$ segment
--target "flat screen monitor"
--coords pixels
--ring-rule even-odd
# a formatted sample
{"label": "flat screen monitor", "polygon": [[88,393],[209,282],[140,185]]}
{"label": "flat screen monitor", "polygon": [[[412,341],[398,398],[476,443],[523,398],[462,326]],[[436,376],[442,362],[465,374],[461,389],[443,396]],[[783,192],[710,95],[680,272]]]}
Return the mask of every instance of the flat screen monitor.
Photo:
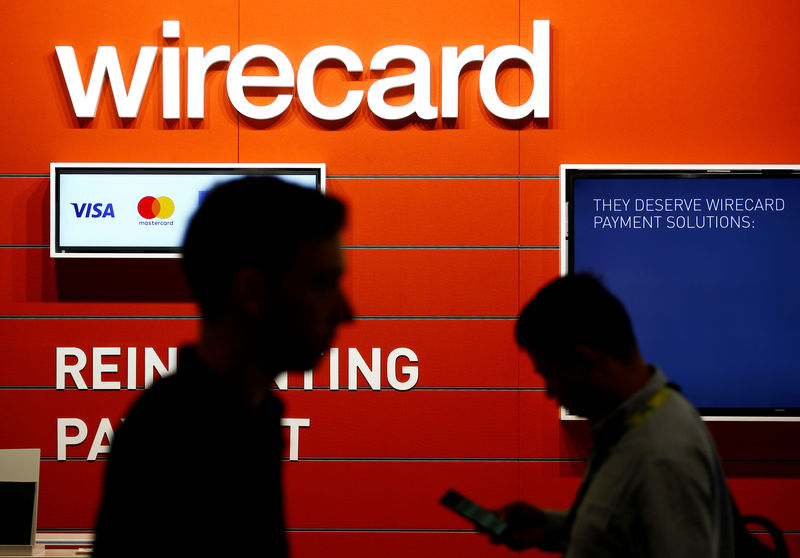
{"label": "flat screen monitor", "polygon": [[28,545],[32,544],[30,540],[35,518],[36,488],[36,482],[10,482],[0,481],[0,526],[0,545]]}
{"label": "flat screen monitor", "polygon": [[325,165],[318,164],[135,164],[51,163],[51,257],[178,257],[189,221],[207,192],[219,183],[250,176],[273,176],[304,187],[325,191]]}
{"label": "flat screen monitor", "polygon": [[707,419],[762,420],[797,420],[800,415],[800,360],[796,354],[800,341],[800,167],[776,166],[658,166],[564,165],[561,170],[562,202],[562,273],[588,272],[596,276],[620,299],[630,313],[638,343],[645,359],[661,367]]}
{"label": "flat screen monitor", "polygon": [[36,535],[38,500],[38,491],[41,451],[37,448],[29,449],[0,449],[0,556],[38,555],[45,550],[42,544],[36,544]]}

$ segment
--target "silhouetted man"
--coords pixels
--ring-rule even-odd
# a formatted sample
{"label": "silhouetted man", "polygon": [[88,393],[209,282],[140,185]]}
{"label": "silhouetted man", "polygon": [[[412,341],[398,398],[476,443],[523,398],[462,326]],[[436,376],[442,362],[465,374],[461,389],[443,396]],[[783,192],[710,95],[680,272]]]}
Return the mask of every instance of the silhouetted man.
{"label": "silhouetted man", "polygon": [[287,556],[281,485],[282,434],[280,428],[281,404],[272,391],[273,379],[284,370],[310,370],[329,346],[338,325],[351,319],[350,308],[338,285],[343,269],[338,238],[345,214],[342,204],[313,190],[299,188],[269,177],[240,179],[212,189],[191,222],[183,247],[183,267],[203,317],[197,346],[182,348],[176,373],[153,384],[134,405],[114,437],[96,534],[95,557],[103,558],[158,556]]}
{"label": "silhouetted man", "polygon": [[542,289],[524,309],[517,324],[517,341],[532,358],[536,371],[544,377],[548,397],[554,398],[572,413],[589,419],[595,444],[581,488],[571,509],[565,512],[543,510],[522,502],[510,504],[498,513],[510,524],[506,536],[493,539],[516,550],[533,547],[567,553],[565,557],[628,557],[727,558],[733,556],[733,520],[728,489],[712,439],[693,406],[669,384],[662,371],[645,363],[639,352],[627,313],[619,301],[591,276],[576,275],[559,278]]}

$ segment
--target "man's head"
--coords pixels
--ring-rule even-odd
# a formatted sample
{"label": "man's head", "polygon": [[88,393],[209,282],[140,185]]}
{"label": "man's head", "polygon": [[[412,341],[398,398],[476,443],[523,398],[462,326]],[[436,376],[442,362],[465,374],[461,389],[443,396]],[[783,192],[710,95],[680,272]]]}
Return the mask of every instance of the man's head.
{"label": "man's head", "polygon": [[554,397],[571,412],[592,419],[597,418],[625,399],[641,381],[643,368],[630,320],[623,306],[599,281],[588,275],[569,275],[555,280],[543,288],[524,308],[517,323],[516,334],[518,344],[530,354],[537,372],[545,378],[549,397]]}
{"label": "man's head", "polygon": [[200,307],[204,322],[235,324],[246,348],[261,352],[271,360],[270,365],[282,369],[305,369],[313,366],[330,343],[338,324],[351,319],[350,308],[338,285],[343,268],[337,235],[344,223],[345,209],[339,201],[313,190],[292,185],[272,177],[251,177],[219,185],[208,194],[190,223],[183,246],[183,264],[188,283]]}

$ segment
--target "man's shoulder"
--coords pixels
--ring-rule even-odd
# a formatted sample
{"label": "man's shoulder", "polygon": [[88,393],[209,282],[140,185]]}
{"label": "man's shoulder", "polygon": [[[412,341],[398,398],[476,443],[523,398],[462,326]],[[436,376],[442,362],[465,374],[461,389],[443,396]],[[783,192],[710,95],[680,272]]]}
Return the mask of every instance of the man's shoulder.
{"label": "man's shoulder", "polygon": [[661,440],[671,445],[686,445],[690,447],[699,446],[707,450],[713,449],[710,435],[698,411],[687,398],[677,391],[671,391],[669,397],[662,407],[657,412],[653,413],[652,420],[650,427],[652,437],[657,440]]}
{"label": "man's shoulder", "polygon": [[219,385],[219,378],[197,359],[193,346],[181,348],[177,369],[172,373],[158,379],[144,391],[133,407],[158,408],[164,406],[168,409],[172,409],[194,405],[199,401],[203,403],[205,398],[213,398],[218,399],[225,396]]}
{"label": "man's shoulder", "polygon": [[139,439],[142,443],[151,444],[157,443],[162,439],[169,444],[175,431],[182,431],[184,436],[191,436],[191,425],[201,425],[206,415],[214,410],[219,402],[219,395],[214,384],[196,376],[195,371],[179,366],[175,373],[158,379],[139,396],[129,409],[115,435],[114,439],[135,444]]}
{"label": "man's shoulder", "polygon": [[168,376],[163,377],[157,380],[140,395],[131,407],[127,415],[128,419],[141,415],[158,414],[175,414],[180,412],[180,408],[191,404],[193,398],[187,396],[187,391],[195,391],[190,375],[180,370]]}
{"label": "man's shoulder", "polygon": [[639,426],[631,431],[621,440],[620,449],[625,453],[627,458],[637,461],[640,471],[668,468],[685,471],[690,474],[699,474],[715,468],[719,460],[713,440],[702,419],[691,403],[680,393],[672,392],[668,400]]}

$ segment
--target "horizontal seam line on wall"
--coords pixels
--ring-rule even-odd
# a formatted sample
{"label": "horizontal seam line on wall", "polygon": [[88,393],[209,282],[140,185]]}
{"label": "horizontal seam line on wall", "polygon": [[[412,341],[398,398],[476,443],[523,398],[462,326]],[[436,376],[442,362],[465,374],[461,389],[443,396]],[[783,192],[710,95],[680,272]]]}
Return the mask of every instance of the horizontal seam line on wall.
{"label": "horizontal seam line on wall", "polygon": [[[21,319],[42,320],[52,319],[61,320],[67,320],[71,319],[78,320],[100,319],[105,320],[143,320],[147,319],[160,320],[185,320],[190,319],[194,320],[201,319],[201,316],[192,315],[186,316],[144,315],[139,316],[135,315],[0,315],[0,320],[6,319],[13,320]],[[517,320],[517,316],[356,316],[352,319],[361,321],[377,320],[381,321],[388,320],[406,321],[411,320],[441,321],[446,320],[459,321],[464,320],[493,321]]]}
{"label": "horizontal seam line on wall", "polygon": [[[508,175],[486,174],[456,175],[419,174],[415,175],[398,174],[394,175],[356,174],[331,174],[326,176],[326,179],[370,179],[374,180],[389,179],[506,179],[510,180],[527,179],[558,179],[560,175]],[[29,173],[0,173],[0,178],[49,178],[51,174]]]}
{"label": "horizontal seam line on wall", "polygon": [[377,249],[400,250],[435,250],[439,249],[444,250],[543,250],[559,249],[560,247],[556,245],[342,245],[342,249]]}
{"label": "horizontal seam line on wall", "polygon": [[69,319],[80,320],[99,319],[106,320],[141,320],[145,319],[162,320],[184,320],[191,319],[196,320],[202,318],[199,316],[167,316],[159,315],[137,316],[115,315],[0,315],[0,320],[8,319],[9,320],[29,319],[36,320],[46,320],[50,319],[59,320],[71,320]]}
{"label": "horizontal seam line on wall", "polygon": [[51,246],[47,245],[23,244],[0,244],[0,249],[47,249]]}
{"label": "horizontal seam line on wall", "polygon": [[[482,387],[460,386],[416,386],[410,390],[416,392],[421,391],[468,392],[481,391],[504,392],[530,391],[534,392],[545,391],[545,387],[511,387],[495,386]],[[107,390],[79,389],[75,386],[70,386],[60,389],[55,386],[0,386],[0,390],[42,390],[96,392],[141,391],[145,389],[143,385],[132,389],[113,389]],[[291,386],[285,389],[274,389],[276,393],[296,391],[302,392],[315,391],[324,392],[328,391],[335,392],[351,392],[356,391],[371,392],[394,393],[401,391],[386,387],[379,390],[374,390],[365,386],[360,386],[356,389],[342,388],[334,391],[328,387],[315,387],[309,390],[299,386]]]}
{"label": "horizontal seam line on wall", "polygon": [[[364,463],[552,463],[556,464],[563,463],[581,463],[586,462],[587,458],[568,458],[506,457],[493,458],[489,457],[468,458],[462,457],[432,457],[428,458],[424,457],[302,457],[294,462],[285,457],[281,460],[292,463],[309,462],[341,462]],[[722,464],[730,464],[739,463],[772,465],[785,464],[795,464],[800,463],[800,459],[721,459]],[[68,457],[61,462],[89,462],[86,457]],[[53,456],[41,456],[40,461],[59,462],[58,458]],[[95,461],[103,462],[108,460],[108,454],[100,454]]]}
{"label": "horizontal seam line on wall", "polygon": [[[561,248],[557,245],[342,245],[341,248],[347,250],[353,249],[358,250],[367,250],[371,249],[382,250],[489,250],[557,250]],[[50,244],[0,244],[0,249],[6,248],[9,249],[46,249],[50,248]],[[148,259],[145,255],[140,259]]]}
{"label": "horizontal seam line on wall", "polygon": [[400,321],[407,320],[451,320],[455,321],[462,320],[490,321],[494,320],[498,321],[509,320],[517,320],[518,316],[514,315],[510,316],[380,316],[374,315],[376,316],[356,316],[355,320],[362,320],[366,321],[371,320],[396,320]]}
{"label": "horizontal seam line on wall", "polygon": [[382,529],[378,527],[372,528],[344,527],[339,528],[333,527],[286,527],[286,533],[446,533],[461,534],[476,533],[475,529],[427,529],[420,527],[410,527],[407,529]]}
{"label": "horizontal seam line on wall", "polygon": [[[301,533],[403,533],[416,533],[471,534],[477,531],[470,529],[446,529],[424,528],[393,529],[369,528],[301,528],[286,528],[286,532]],[[92,528],[64,528],[62,529],[37,529],[37,535],[56,535],[60,533],[84,533],[92,536],[94,532]],[[50,545],[67,544],[72,545],[78,542],[90,542],[92,538],[82,539],[66,539],[62,540],[46,538],[47,539],[37,539],[37,543],[42,543]],[[783,534],[796,535],[800,534],[800,530],[782,530]],[[762,534],[766,534],[768,531],[754,530],[750,530],[751,533]]]}
{"label": "horizontal seam line on wall", "polygon": [[[374,528],[286,528],[286,532],[301,533],[384,533],[390,534],[395,533],[430,533],[453,534],[473,534],[479,532],[474,529],[446,529],[424,528],[390,529]],[[800,531],[781,530],[785,534],[789,534],[793,535],[800,534]],[[765,534],[769,532],[762,530],[748,530],[749,532],[757,534]]]}
{"label": "horizontal seam line on wall", "polygon": [[450,180],[469,179],[503,179],[507,180],[534,179],[559,179],[559,175],[507,175],[485,174],[461,175],[440,175],[430,174],[408,175],[347,175],[349,174],[335,175],[327,175],[326,179],[371,179],[375,180],[390,179],[446,179]]}
{"label": "horizontal seam line on wall", "polygon": [[[332,534],[343,533],[400,534],[398,533],[412,534],[416,533],[425,534],[473,534],[477,531],[473,529],[446,529],[424,528],[392,529],[370,528],[286,528],[287,532],[298,534],[309,533],[328,533]],[[49,538],[37,539],[36,543],[45,544],[49,546],[72,545],[83,543],[91,544],[93,540],[93,532],[88,528],[64,528],[66,529],[37,530],[37,534],[80,533],[85,533],[91,537],[84,539],[53,539]],[[800,530],[782,530],[784,535],[800,535]],[[758,534],[767,534],[767,531],[759,530],[747,530],[751,533]]]}
{"label": "horizontal seam line on wall", "polygon": [[[477,532],[473,529],[400,528],[300,528],[286,528],[286,532],[299,533],[385,533],[389,534],[396,533],[416,533],[469,534]],[[54,539],[48,537],[37,541],[49,546],[64,545],[73,545],[79,542],[91,542],[93,538],[79,539]],[[91,536],[94,533],[88,529],[60,529],[58,530],[37,530],[37,534],[43,535],[74,532],[81,533]]]}
{"label": "horizontal seam line on wall", "polygon": [[[469,458],[455,457],[451,458],[435,457],[429,458],[419,457],[304,457],[290,462],[289,458],[285,457],[281,460],[292,463],[309,462],[362,462],[366,463],[379,462],[392,463],[396,462],[411,463],[415,462],[426,463],[515,463],[523,462],[528,463],[578,463],[585,462],[586,458],[517,458],[513,457],[501,458]],[[89,462],[86,457],[68,457],[62,462]],[[53,456],[41,456],[40,461],[58,462],[58,458]],[[108,454],[100,454],[95,461],[100,462],[108,460]]]}

